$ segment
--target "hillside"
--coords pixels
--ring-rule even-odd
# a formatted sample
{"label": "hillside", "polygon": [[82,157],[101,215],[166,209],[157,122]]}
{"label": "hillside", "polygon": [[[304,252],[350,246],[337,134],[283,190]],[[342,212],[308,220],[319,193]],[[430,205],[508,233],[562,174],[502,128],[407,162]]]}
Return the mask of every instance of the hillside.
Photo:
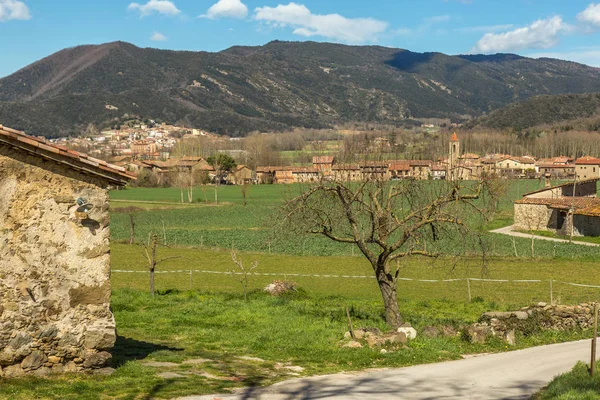
{"label": "hillside", "polygon": [[279,130],[294,127],[327,127],[338,123],[371,121],[397,124],[410,117],[444,117],[457,118],[480,115],[519,100],[538,95],[600,91],[600,69],[570,62],[548,59],[537,60],[506,54],[487,56],[450,56],[439,53],[416,53],[404,50],[374,46],[354,46],[309,42],[274,42],[258,47],[234,47],[218,53],[173,51],[139,48],[127,43],[117,42],[96,46],[81,46],[60,51],[0,80],[0,123],[38,135],[57,136],[76,133],[90,123],[105,128],[131,115],[196,126],[211,131],[238,136],[254,130]]}
{"label": "hillside", "polygon": [[537,96],[522,102],[518,102],[492,112],[486,116],[475,119],[467,125],[471,128],[479,127],[497,129],[523,129],[556,125],[567,125],[570,129],[599,130],[596,121],[600,121],[600,93],[587,93],[585,94],[553,95]]}

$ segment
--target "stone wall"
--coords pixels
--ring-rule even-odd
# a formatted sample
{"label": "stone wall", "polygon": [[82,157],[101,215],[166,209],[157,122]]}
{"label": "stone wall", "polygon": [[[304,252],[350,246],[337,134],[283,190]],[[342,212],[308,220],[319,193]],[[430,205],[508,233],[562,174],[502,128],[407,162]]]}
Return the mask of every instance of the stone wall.
{"label": "stone wall", "polygon": [[[0,145],[0,376],[8,377],[31,373],[36,374],[88,370],[103,367],[111,355],[105,351],[113,346],[116,338],[114,319],[109,307],[110,296],[109,233],[108,195],[105,182],[62,165]],[[87,218],[81,220],[82,214],[76,215],[76,199],[82,197],[94,206]]]}
{"label": "stone wall", "polygon": [[525,230],[550,231],[548,224],[552,222],[552,210],[544,205],[522,204],[514,204],[514,230]]}
{"label": "stone wall", "polygon": [[529,307],[525,307],[518,311],[508,312],[492,312],[484,313],[477,324],[470,326],[466,331],[473,342],[483,343],[488,336],[494,336],[502,338],[514,345],[515,332],[519,332],[525,335],[529,335],[542,330],[559,330],[588,329],[593,327],[593,306],[589,304],[582,304],[574,306],[552,305],[542,302]]}

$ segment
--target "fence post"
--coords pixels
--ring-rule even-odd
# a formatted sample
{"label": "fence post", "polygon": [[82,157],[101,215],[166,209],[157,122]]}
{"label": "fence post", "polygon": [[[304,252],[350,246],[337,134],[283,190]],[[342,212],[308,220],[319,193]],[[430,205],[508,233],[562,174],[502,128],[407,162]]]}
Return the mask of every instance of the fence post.
{"label": "fence post", "polygon": [[550,305],[553,305],[554,304],[553,299],[553,281],[551,278],[550,283]]}
{"label": "fence post", "polygon": [[471,291],[470,282],[470,278],[465,279],[467,280],[468,297],[470,303],[472,300]]}
{"label": "fence post", "polygon": [[189,288],[191,292],[192,289],[193,282],[193,278],[192,276],[193,272],[191,269],[189,272],[189,283],[190,287]]}
{"label": "fence post", "polygon": [[203,243],[203,234],[201,237],[200,243],[200,247],[202,250],[204,246]]}
{"label": "fence post", "polygon": [[593,315],[594,321],[594,325],[592,342],[591,347],[591,356],[590,369],[589,371],[591,376],[593,377],[595,368],[596,354],[596,346],[598,326],[597,324],[598,316],[598,303],[594,303]]}

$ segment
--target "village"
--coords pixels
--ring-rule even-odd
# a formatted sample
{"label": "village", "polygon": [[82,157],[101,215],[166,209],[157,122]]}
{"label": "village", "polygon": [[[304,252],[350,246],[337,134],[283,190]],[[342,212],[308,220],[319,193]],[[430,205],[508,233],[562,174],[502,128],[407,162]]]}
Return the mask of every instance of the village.
{"label": "village", "polygon": [[[409,179],[428,180],[475,180],[491,176],[518,179],[586,180],[600,177],[600,159],[588,156],[574,158],[567,156],[537,159],[531,156],[515,156],[504,154],[487,154],[461,153],[461,141],[455,132],[450,138],[448,155],[435,160],[417,159],[389,159],[389,154],[379,151],[370,152],[364,159],[347,162],[334,155],[313,155],[311,164],[299,165],[257,165],[253,168],[243,163],[246,158],[243,150],[224,149],[215,151],[231,155],[239,163],[231,170],[217,171],[205,158],[198,156],[172,156],[172,149],[180,142],[203,136],[212,142],[223,143],[225,139],[195,129],[185,131],[179,139],[168,136],[174,131],[182,132],[182,128],[170,127],[148,130],[143,126],[139,129],[120,132],[110,131],[106,134],[112,139],[94,140],[104,146],[112,146],[108,161],[131,172],[154,174],[158,185],[167,186],[174,181],[176,175],[183,173],[200,174],[199,183],[217,182],[236,185],[247,184],[280,184],[307,183],[328,180],[362,181],[366,176],[387,180]],[[104,151],[97,146],[87,152],[92,154]],[[81,138],[78,142],[68,142],[69,147],[81,146]],[[382,138],[375,138],[376,145]]]}

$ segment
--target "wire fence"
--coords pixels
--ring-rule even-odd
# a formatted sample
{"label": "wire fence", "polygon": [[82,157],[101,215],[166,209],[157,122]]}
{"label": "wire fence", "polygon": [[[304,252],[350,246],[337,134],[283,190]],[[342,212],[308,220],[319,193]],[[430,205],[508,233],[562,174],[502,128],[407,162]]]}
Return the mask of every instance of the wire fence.
{"label": "wire fence", "polygon": [[[406,282],[435,283],[465,282],[467,287],[468,297],[469,301],[472,301],[471,286],[471,282],[506,283],[547,283],[549,288],[550,302],[552,303],[554,299],[554,288],[555,284],[560,284],[582,288],[600,289],[600,285],[577,283],[551,279],[546,280],[538,279],[518,279],[514,280],[506,279],[466,278],[436,279],[419,279],[398,277],[398,281]],[[155,271],[154,274],[180,274],[189,275],[189,287],[192,288],[194,274],[231,275],[240,275],[270,277],[282,277],[286,280],[288,277],[317,278],[350,279],[374,279],[374,275],[347,275],[325,274],[306,274],[296,273],[274,272],[267,273],[255,272],[248,273],[229,271],[219,271],[192,269],[190,270],[177,270]],[[148,270],[125,270],[117,269],[112,271],[113,273],[132,274],[149,274]]]}

